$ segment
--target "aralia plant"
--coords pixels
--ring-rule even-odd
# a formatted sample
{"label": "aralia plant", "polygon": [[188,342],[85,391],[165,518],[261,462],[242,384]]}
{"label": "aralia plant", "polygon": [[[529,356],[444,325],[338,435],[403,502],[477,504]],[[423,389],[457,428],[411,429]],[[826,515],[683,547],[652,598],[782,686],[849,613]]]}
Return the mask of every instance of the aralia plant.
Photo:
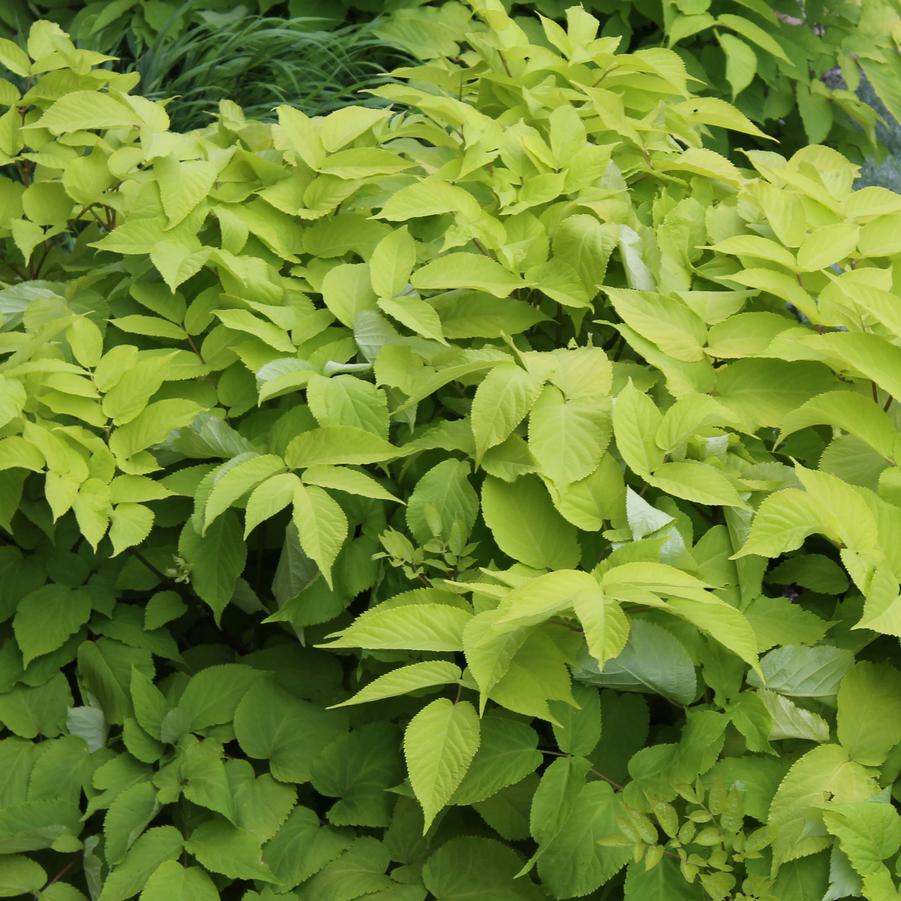
{"label": "aralia plant", "polygon": [[485,23],[455,55],[404,70],[378,93],[390,106],[346,108],[315,119],[281,106],[275,124],[252,121],[227,100],[208,129],[172,132],[165,109],[47,21],[33,25],[26,50],[0,40],[0,273],[0,725],[0,893],[63,901],[440,899],[890,899],[897,893],[899,852],[901,479],[897,397],[901,394],[901,198],[882,188],[851,190],[857,168],[828,147],[748,152],[742,168],[708,146],[719,128],[764,140],[758,128],[726,101],[692,95],[682,59],[662,47],[625,54],[579,6],[535,41],[492,0],[473,3]]}

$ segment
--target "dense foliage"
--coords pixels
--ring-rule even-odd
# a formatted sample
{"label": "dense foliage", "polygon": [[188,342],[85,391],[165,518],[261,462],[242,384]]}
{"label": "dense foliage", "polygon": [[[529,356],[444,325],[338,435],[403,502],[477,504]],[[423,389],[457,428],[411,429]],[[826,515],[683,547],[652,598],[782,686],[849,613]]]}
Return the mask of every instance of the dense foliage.
{"label": "dense foliage", "polygon": [[716,153],[718,129],[763,141],[756,125],[722,99],[693,96],[681,57],[661,47],[622,53],[582,8],[568,11],[565,28],[545,18],[539,44],[492,0],[474,3],[486,25],[452,56],[407,69],[377,92],[390,108],[346,108],[316,119],[283,105],[274,124],[250,120],[229,100],[206,131],[172,131],[164,105],[133,94],[136,76],[117,74],[47,21],[33,25],[26,52],[0,40],[0,279],[0,725],[0,894],[32,893],[48,901],[351,899],[752,899],[897,898],[901,753],[901,465],[897,396],[901,396],[901,197],[879,187],[852,191],[857,168],[832,149],[748,151],[748,169]]}
{"label": "dense foliage", "polygon": [[[236,88],[258,115],[266,108],[257,95],[266,93],[312,113],[328,112],[336,105],[317,108],[315,84],[332,80],[346,89],[387,68],[398,46],[423,58],[455,55],[457,42],[482,23],[472,20],[461,3],[420,0],[252,0],[235,8],[231,0],[9,0],[0,10],[0,25],[24,31],[32,14],[50,15],[88,47],[133,60],[143,75],[159,72],[161,58],[176,72],[180,59],[187,58],[179,81],[171,86],[176,111],[182,106],[178,95],[190,90],[196,100],[214,101]],[[825,143],[857,159],[878,156],[877,113],[859,94],[862,76],[890,114],[901,120],[901,7],[898,0],[605,0],[584,0],[583,7],[601,20],[601,35],[621,37],[621,51],[670,46],[684,60],[697,93],[728,99],[769,134],[777,136],[788,155],[809,143]],[[533,12],[564,22],[569,0],[506,1],[534,43],[549,44]],[[210,31],[222,33],[222,59],[217,63]],[[387,43],[379,47],[365,23],[377,16],[375,32]],[[374,65],[367,70],[359,56],[361,42]],[[309,41],[284,32],[313,32]],[[728,154],[730,148],[723,132],[719,149]],[[322,66],[315,63],[316,47],[325,58]],[[281,56],[297,58],[297,66],[288,66]],[[335,58],[346,62],[336,77]],[[260,17],[289,17],[286,24]]]}

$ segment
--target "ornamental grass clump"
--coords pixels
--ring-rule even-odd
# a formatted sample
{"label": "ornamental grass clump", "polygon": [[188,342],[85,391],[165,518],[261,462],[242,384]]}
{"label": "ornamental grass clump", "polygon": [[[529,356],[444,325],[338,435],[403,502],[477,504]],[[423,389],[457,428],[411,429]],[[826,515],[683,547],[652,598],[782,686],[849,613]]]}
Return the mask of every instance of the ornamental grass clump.
{"label": "ornamental grass clump", "polygon": [[901,759],[901,469],[899,459],[901,198],[884,188],[851,189],[858,169],[826,146],[749,152],[742,168],[706,146],[719,129],[764,140],[757,127],[724,100],[693,96],[681,58],[661,47],[624,54],[578,6],[534,42],[495,0],[473,2],[485,25],[454,55],[402,70],[375,94],[389,106],[344,108],[317,118],[281,105],[275,124],[251,120],[230,100],[204,130],[173,132],[165,108],[46,21],[33,26],[26,51],[0,41],[0,274],[0,725],[0,887],[56,901],[349,899],[767,899],[893,897],[901,828],[895,804]]}

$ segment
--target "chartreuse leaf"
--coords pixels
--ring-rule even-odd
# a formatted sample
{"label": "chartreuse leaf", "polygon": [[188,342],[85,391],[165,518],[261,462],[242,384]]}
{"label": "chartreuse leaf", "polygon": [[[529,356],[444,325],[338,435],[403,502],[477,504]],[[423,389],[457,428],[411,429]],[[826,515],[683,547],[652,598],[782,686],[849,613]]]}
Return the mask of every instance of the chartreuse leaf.
{"label": "chartreuse leaf", "polygon": [[813,398],[785,417],[780,434],[781,439],[811,425],[828,424],[839,428],[863,440],[883,456],[889,458],[893,456],[896,432],[889,418],[883,410],[869,398],[849,391],[825,392]]}
{"label": "chartreuse leaf", "polygon": [[259,524],[275,515],[293,502],[295,492],[300,482],[299,478],[293,473],[282,473],[270,477],[258,485],[253,490],[248,498],[246,506],[244,535],[245,539]]}
{"label": "chartreuse leaf", "polygon": [[591,592],[597,590],[597,582],[590,574],[574,570],[559,570],[531,579],[516,587],[505,596],[498,607],[496,623],[502,628],[520,628],[540,623],[572,606],[574,597],[583,592]]}
{"label": "chartreuse leaf", "polygon": [[726,60],[726,78],[730,85],[733,100],[740,93],[751,84],[757,71],[758,62],[756,54],[751,46],[725,31],[716,36],[721,46]]}
{"label": "chartreuse leaf", "polygon": [[403,454],[402,450],[391,445],[387,440],[356,426],[324,426],[307,432],[290,441],[285,453],[285,461],[290,468],[295,469],[320,464],[338,465],[345,464],[369,464],[395,459]]}
{"label": "chartreuse leaf", "polygon": [[426,661],[401,667],[378,677],[347,700],[331,706],[339,707],[371,702],[445,684],[451,684],[459,682],[461,675],[460,667],[445,661]]}
{"label": "chartreuse leaf", "polygon": [[[281,105],[274,125],[224,98],[206,131],[172,132],[163,105],[130,93],[135,77],[106,67],[106,54],[77,49],[56,23],[35,22],[23,49],[0,37],[0,300],[0,525],[0,895],[34,894],[51,901],[190,899],[436,901],[623,896],[630,901],[743,897],[785,901],[895,897],[901,829],[890,794],[899,766],[899,676],[890,658],[901,630],[901,475],[898,277],[901,200],[886,188],[853,189],[858,170],[833,149],[872,135],[877,116],[856,96],[861,68],[892,113],[900,107],[892,4],[820,4],[800,27],[759,0],[664,2],[656,18],[673,50],[654,46],[647,2],[621,4],[604,24],[582,9],[544,1],[540,33],[493,2],[388,10],[377,27],[422,60],[376,91],[393,109],[349,107],[314,116]],[[114,0],[76,20],[97,44],[145,45],[162,28],[175,41],[189,20],[160,3]],[[764,139],[758,124],[779,122],[784,154],[751,150],[739,161],[723,128]],[[849,90],[835,90],[807,71],[841,67]],[[633,861],[621,845],[630,823],[647,849]],[[794,147],[804,133],[831,146]],[[0,2],[0,31],[17,18]],[[617,34],[642,36],[630,54]],[[215,20],[223,47],[231,25]]]}
{"label": "chartreuse leaf", "polygon": [[655,438],[662,423],[662,416],[651,399],[637,389],[631,381],[617,395],[613,409],[613,427],[617,448],[627,465],[638,475],[646,475],[656,469],[664,462],[664,452],[656,444]]}
{"label": "chartreuse leaf", "polygon": [[503,442],[529,413],[538,398],[541,388],[541,381],[532,373],[513,363],[503,363],[491,369],[476,391],[471,409],[471,425],[476,444],[476,459],[480,460],[486,450]]}
{"label": "chartreuse leaf", "polygon": [[353,495],[382,500],[400,502],[398,498],[385,489],[373,478],[360,471],[344,467],[325,465],[314,465],[304,470],[302,480],[304,484],[317,486],[342,491]]}
{"label": "chartreuse leaf", "polygon": [[176,861],[167,861],[159,866],[149,878],[140,896],[140,901],[215,901],[220,897],[214,883],[203,869],[196,867],[185,867]]}
{"label": "chartreuse leaf", "polygon": [[528,448],[542,475],[548,477],[559,490],[564,490],[572,483],[586,477],[596,470],[609,442],[612,430],[607,410],[599,398],[572,399],[566,397],[555,385],[545,385],[533,406],[529,418]]}
{"label": "chartreuse leaf", "polygon": [[0,60],[5,68],[9,69],[13,73],[22,77],[29,77],[31,70],[31,62],[26,52],[14,42],[6,38],[0,39]]}
{"label": "chartreuse leaf", "polygon": [[464,701],[455,703],[443,698],[432,702],[417,713],[409,723],[404,735],[404,752],[413,791],[423,810],[424,821],[423,834],[427,831],[439,811],[448,803],[464,777],[479,747],[480,731],[478,715],[472,705]]}
{"label": "chartreuse leaf", "polygon": [[156,177],[160,190],[160,197],[170,228],[180,222],[197,206],[206,199],[216,179],[217,169],[213,163],[202,160],[190,160],[180,161],[171,156],[167,156],[155,161],[154,168]]}
{"label": "chartreuse leaf", "polygon": [[124,551],[141,543],[148,537],[155,521],[155,513],[149,508],[141,503],[117,503],[110,513],[109,537],[113,551],[112,556],[116,556]]}
{"label": "chartreuse leaf", "polygon": [[703,359],[703,347],[706,342],[707,331],[704,322],[680,299],[647,292],[608,288],[607,292],[616,311],[627,325],[658,346],[665,353],[683,362],[696,362]]}
{"label": "chartreuse leaf", "polygon": [[439,315],[429,303],[414,296],[405,296],[397,298],[380,298],[378,302],[379,309],[417,334],[430,339],[446,344]]}
{"label": "chartreuse leaf", "polygon": [[697,461],[687,460],[676,462],[665,462],[652,473],[645,477],[649,483],[671,495],[701,504],[740,507],[744,504],[735,488],[721,470]]}
{"label": "chartreuse leaf", "polygon": [[426,264],[414,272],[411,280],[414,287],[418,289],[442,289],[466,288],[484,291],[497,297],[505,297],[524,284],[521,279],[490,258],[474,253],[458,252],[443,255]]}
{"label": "chartreuse leaf", "polygon": [[629,621],[618,602],[607,597],[598,584],[585,591],[577,592],[572,599],[573,610],[583,630],[588,651],[600,667],[621,653],[627,642],[630,627]]}
{"label": "chartreuse leaf", "polygon": [[47,873],[40,864],[23,855],[4,855],[0,860],[0,897],[16,897],[28,894],[37,894],[47,881]]}
{"label": "chartreuse leaf", "polygon": [[[708,586],[696,578],[668,565],[656,563],[625,563],[608,570],[601,579],[602,588],[613,597],[623,602],[633,602],[665,610],[685,619],[710,635],[754,668],[758,667],[756,638],[750,625],[739,611],[707,590]],[[658,596],[667,598],[666,603],[653,600]],[[649,598],[644,592],[652,593]]]}
{"label": "chartreuse leaf", "polygon": [[402,648],[426,651],[460,651],[463,647],[463,629],[473,616],[467,610],[441,602],[444,598],[436,591],[435,603],[427,601],[431,591],[422,592],[423,598],[402,605],[382,604],[363,613],[348,627],[334,637],[326,647],[337,648],[398,649]]}
{"label": "chartreuse leaf", "polygon": [[87,129],[98,129],[133,126],[140,124],[140,118],[123,97],[110,94],[104,94],[94,91],[84,90],[71,92],[61,96],[39,120],[40,128],[45,128],[57,135]]}

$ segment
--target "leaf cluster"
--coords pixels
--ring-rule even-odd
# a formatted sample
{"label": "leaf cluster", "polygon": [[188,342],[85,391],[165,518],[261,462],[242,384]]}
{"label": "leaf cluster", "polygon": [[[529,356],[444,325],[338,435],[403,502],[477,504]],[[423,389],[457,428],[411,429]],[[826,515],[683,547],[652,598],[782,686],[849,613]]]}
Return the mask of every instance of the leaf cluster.
{"label": "leaf cluster", "polygon": [[723,99],[694,96],[682,57],[665,47],[623,52],[582,7],[567,10],[565,27],[544,18],[539,42],[494,0],[472,4],[482,22],[452,55],[407,68],[375,92],[387,106],[343,108],[316,118],[283,104],[275,122],[256,121],[227,99],[204,130],[174,131],[164,105],[134,93],[136,76],[117,73],[47,20],[32,26],[26,51],[0,40],[0,500],[0,890],[49,899],[454,899],[891,898],[898,892],[901,638],[901,318],[901,199],[883,188],[852,189],[858,167],[818,144],[789,155],[749,149],[744,167],[711,149],[721,129],[764,140],[756,124]]}

